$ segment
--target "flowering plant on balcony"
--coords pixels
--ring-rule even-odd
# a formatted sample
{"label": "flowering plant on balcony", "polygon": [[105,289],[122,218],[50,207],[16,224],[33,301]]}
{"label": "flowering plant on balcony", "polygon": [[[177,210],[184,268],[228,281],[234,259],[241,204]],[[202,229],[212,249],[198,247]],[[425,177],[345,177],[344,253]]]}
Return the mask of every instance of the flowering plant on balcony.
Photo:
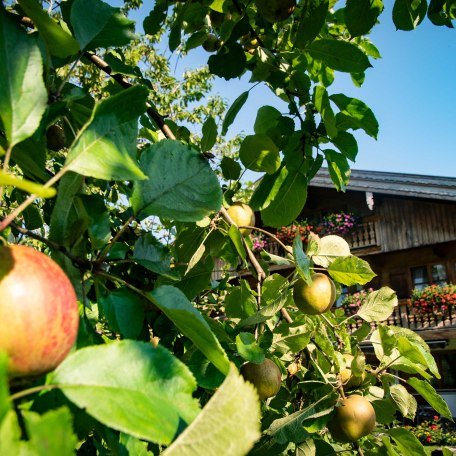
{"label": "flowering plant on balcony", "polygon": [[356,314],[360,308],[365,302],[370,293],[374,291],[371,287],[367,290],[361,290],[352,294],[348,294],[343,300],[341,306],[344,310],[347,316],[351,316]]}
{"label": "flowering plant on balcony", "polygon": [[441,423],[438,416],[434,416],[432,421],[428,420],[424,421],[416,426],[404,426],[417,437],[423,445],[443,445],[454,446],[456,443],[456,437],[453,429]]}
{"label": "flowering plant on balcony", "polygon": [[456,306],[456,285],[450,284],[446,285],[430,285],[420,290],[418,289],[414,289],[410,298],[409,303],[415,313],[422,314],[434,313],[447,314],[448,310]]}
{"label": "flowering plant on balcony", "polygon": [[265,237],[266,236],[261,233],[251,237],[253,251],[257,252],[265,248],[267,244]]}
{"label": "flowering plant on balcony", "polygon": [[356,227],[358,222],[358,218],[352,213],[339,212],[337,213],[332,213],[327,215],[322,218],[320,226],[321,232],[324,234],[333,234],[342,236],[346,235],[352,231]]}
{"label": "flowering plant on balcony", "polygon": [[313,230],[313,226],[308,223],[306,219],[302,221],[296,222],[291,225],[281,227],[276,233],[276,237],[282,242],[287,245],[292,244],[296,236],[300,234],[303,242],[306,242],[310,232]]}

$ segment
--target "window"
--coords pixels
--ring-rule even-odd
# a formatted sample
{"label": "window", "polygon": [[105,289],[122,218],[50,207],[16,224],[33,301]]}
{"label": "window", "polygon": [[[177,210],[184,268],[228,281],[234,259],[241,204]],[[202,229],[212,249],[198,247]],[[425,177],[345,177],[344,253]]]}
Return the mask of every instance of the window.
{"label": "window", "polygon": [[411,268],[412,282],[412,288],[422,289],[431,284],[435,284],[442,285],[448,283],[448,278],[445,266],[442,264],[435,264],[428,266],[422,266]]}

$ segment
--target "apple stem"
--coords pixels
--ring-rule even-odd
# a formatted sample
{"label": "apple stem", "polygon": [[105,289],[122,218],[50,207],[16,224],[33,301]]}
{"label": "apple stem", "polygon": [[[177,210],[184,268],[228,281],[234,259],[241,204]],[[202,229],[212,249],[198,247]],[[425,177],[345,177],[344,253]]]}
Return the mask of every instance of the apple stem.
{"label": "apple stem", "polygon": [[29,388],[18,392],[10,396],[10,400],[14,402],[15,401],[24,397],[43,391],[55,389],[62,387],[58,384],[45,384],[47,385],[42,385]]}

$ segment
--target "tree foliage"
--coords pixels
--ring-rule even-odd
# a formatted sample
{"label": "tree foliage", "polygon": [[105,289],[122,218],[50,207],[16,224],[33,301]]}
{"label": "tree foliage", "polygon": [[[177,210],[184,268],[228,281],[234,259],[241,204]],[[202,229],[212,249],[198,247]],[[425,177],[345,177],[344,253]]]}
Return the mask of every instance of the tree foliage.
{"label": "tree foliage", "polygon": [[[249,202],[269,227],[290,224],[305,206],[308,184],[325,162],[337,190],[345,190],[358,151],[354,129],[376,138],[380,127],[372,110],[362,101],[331,90],[337,73],[349,73],[355,85],[361,85],[380,54],[368,36],[383,11],[382,0],[300,0],[276,23],[257,1],[229,0],[156,1],[143,22],[144,35],[138,36],[126,12],[142,5],[141,1],[125,1],[123,11],[100,0],[68,0],[58,3],[21,0],[0,6],[0,138],[1,236],[10,243],[25,242],[52,255],[72,280],[80,302],[80,328],[76,348],[55,371],[36,379],[8,379],[6,358],[0,356],[0,454],[157,454],[202,455],[284,454],[329,455],[343,451],[370,454],[424,454],[418,440],[408,430],[390,427],[398,413],[411,419],[417,410],[414,396],[387,369],[408,374],[407,383],[443,416],[450,418],[449,409],[430,384],[440,374],[426,344],[416,333],[384,323],[398,302],[390,288],[381,288],[348,320],[341,310],[305,316],[294,304],[291,290],[298,277],[310,284],[313,269],[325,270],[337,285],[367,284],[374,275],[368,264],[341,248],[342,239],[326,243],[313,236],[305,250],[299,236],[283,257],[253,255],[250,238],[243,236],[225,209],[243,196],[240,180],[245,169],[263,173]],[[222,99],[203,100],[213,76],[233,81],[247,73],[252,84],[264,84],[289,106],[285,114],[266,104],[257,112],[253,134],[235,141],[227,151],[221,146],[235,118],[248,99],[249,92],[241,93],[226,113]],[[375,408],[377,427],[354,446],[336,442],[326,428],[342,398],[353,393],[340,379],[346,353],[353,354],[352,370],[363,379],[354,390],[368,399]],[[455,1],[395,0],[392,19],[399,30],[414,30],[427,16],[435,25],[451,27],[456,14]],[[283,374],[279,394],[260,405],[255,389],[238,374],[244,362],[259,363],[271,358]],[[185,53],[199,46],[211,52],[206,68],[188,72],[181,81],[170,75],[169,63],[157,50],[158,40],[166,40],[170,52]],[[361,342],[371,340],[377,359],[376,365],[362,363]],[[273,263],[296,267],[287,277],[271,272]],[[50,144],[50,127],[61,129],[60,148]],[[356,332],[349,330],[351,320],[364,321]],[[220,259],[225,266],[221,274],[213,275]],[[190,124],[202,125],[197,135],[189,131]]]}

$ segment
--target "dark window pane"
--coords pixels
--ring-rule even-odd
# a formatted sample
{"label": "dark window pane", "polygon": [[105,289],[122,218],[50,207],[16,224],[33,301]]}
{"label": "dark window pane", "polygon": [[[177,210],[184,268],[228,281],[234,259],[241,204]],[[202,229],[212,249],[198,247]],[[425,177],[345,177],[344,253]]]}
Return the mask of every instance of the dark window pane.
{"label": "dark window pane", "polygon": [[407,278],[405,273],[397,273],[395,274],[390,274],[389,282],[391,287],[396,293],[399,299],[407,298],[410,294],[408,288]]}
{"label": "dark window pane", "polygon": [[447,282],[447,275],[446,270],[444,265],[440,264],[437,264],[432,266],[432,282],[435,284],[446,284]]}
{"label": "dark window pane", "polygon": [[427,269],[424,265],[423,267],[416,267],[411,269],[412,277],[413,288],[420,289],[422,289],[428,285],[429,285],[429,281],[427,273]]}

